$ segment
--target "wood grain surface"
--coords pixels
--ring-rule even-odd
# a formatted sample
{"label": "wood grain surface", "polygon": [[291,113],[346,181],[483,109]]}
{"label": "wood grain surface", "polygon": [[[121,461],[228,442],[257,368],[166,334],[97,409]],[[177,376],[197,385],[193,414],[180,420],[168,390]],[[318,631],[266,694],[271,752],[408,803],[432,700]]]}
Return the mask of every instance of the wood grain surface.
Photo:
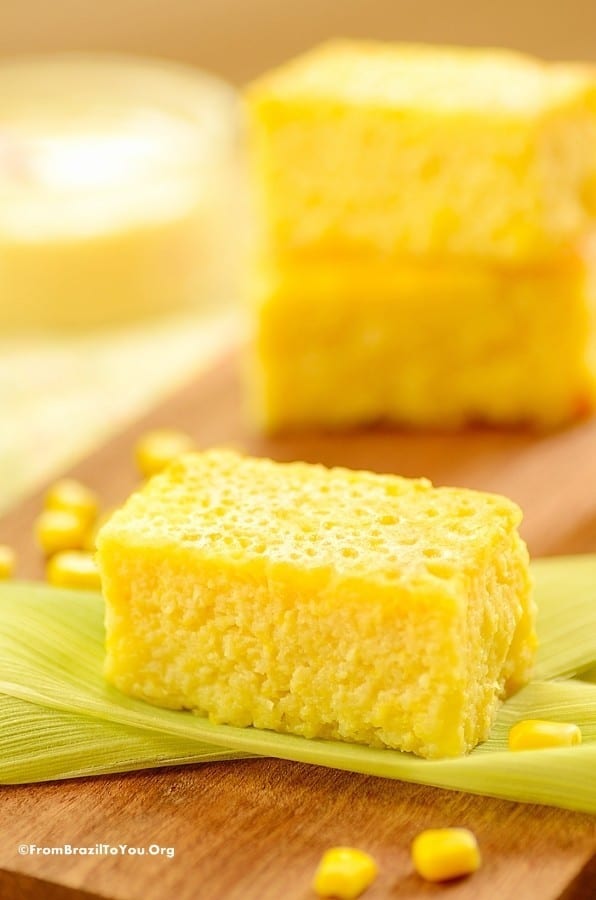
{"label": "wood grain surface", "polygon": [[[0,789],[0,900],[54,900],[104,897],[119,900],[303,900],[315,897],[309,885],[319,856],[329,845],[350,844],[371,851],[380,864],[380,877],[365,895],[367,900],[445,896],[452,900],[534,900],[593,900],[596,896],[596,818],[544,807],[511,803],[275,760],[247,760],[47,784],[7,787]],[[438,484],[456,484],[505,492],[520,502],[525,511],[524,534],[534,555],[596,551],[596,423],[593,419],[560,432],[540,435],[519,431],[472,430],[457,435],[404,433],[377,428],[348,435],[321,434],[287,435],[267,439],[251,432],[243,413],[236,353],[223,360],[210,374],[184,387],[162,405],[71,471],[97,489],[107,506],[120,502],[137,483],[131,452],[138,434],[154,426],[176,426],[191,432],[202,447],[225,443],[282,460],[297,458],[430,477]],[[442,887],[424,884],[412,871],[408,847],[418,830],[447,825],[472,827],[480,841],[484,863],[476,875]],[[32,523],[41,506],[41,493],[29,498],[0,522],[0,539],[18,549],[22,577],[39,577],[44,567],[32,539]],[[48,846],[100,844],[174,848],[173,855],[18,855],[21,843]]]}

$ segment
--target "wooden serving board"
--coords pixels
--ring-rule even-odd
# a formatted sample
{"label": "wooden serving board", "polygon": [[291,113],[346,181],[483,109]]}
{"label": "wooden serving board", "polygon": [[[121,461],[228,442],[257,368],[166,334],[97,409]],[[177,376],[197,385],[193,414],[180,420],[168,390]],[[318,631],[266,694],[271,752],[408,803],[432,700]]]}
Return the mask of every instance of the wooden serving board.
{"label": "wooden serving board", "polygon": [[[517,804],[265,758],[46,784],[4,787],[0,791],[0,900],[47,900],[106,897],[127,900],[310,900],[312,873],[322,852],[331,845],[350,844],[371,851],[380,864],[380,877],[365,895],[368,900],[446,896],[451,900],[596,898],[596,818],[540,806]],[[120,502],[137,484],[131,451],[138,435],[155,426],[175,426],[191,432],[200,446],[230,444],[281,460],[300,459],[430,477],[438,484],[448,483],[506,492],[525,509],[524,534],[534,555],[596,551],[596,420],[545,436],[518,431],[473,430],[458,435],[402,433],[379,428],[348,435],[316,434],[264,438],[251,433],[243,413],[236,353],[222,360],[209,374],[194,381],[72,470],[72,474],[96,488],[107,505]],[[475,876],[442,887],[423,883],[412,870],[408,846],[420,829],[459,824],[475,830],[485,862]],[[32,523],[40,508],[41,493],[28,499],[0,522],[0,542],[10,542],[19,552],[22,577],[38,577],[43,565],[32,539]],[[174,848],[175,857],[115,855],[58,856],[18,855],[21,843],[50,847],[67,844],[90,848],[100,844]]]}

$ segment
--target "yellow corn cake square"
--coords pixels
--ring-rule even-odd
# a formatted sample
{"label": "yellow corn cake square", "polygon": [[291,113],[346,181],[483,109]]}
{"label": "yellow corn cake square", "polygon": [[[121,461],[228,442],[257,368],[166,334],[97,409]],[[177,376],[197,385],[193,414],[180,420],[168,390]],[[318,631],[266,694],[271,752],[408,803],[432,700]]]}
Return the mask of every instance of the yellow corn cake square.
{"label": "yellow corn cake square", "polygon": [[183,456],[131,497],[103,528],[98,536],[98,557],[106,603],[107,654],[104,674],[122,692],[164,707],[193,710],[215,722],[397,748],[430,758],[463,754],[487,737],[501,698],[528,680],[535,650],[534,615],[526,547],[516,531],[522,515],[516,505],[503,497],[452,488],[435,488],[428,482],[300,463],[283,464],[217,450]]}
{"label": "yellow corn cake square", "polygon": [[512,262],[549,258],[574,242],[594,215],[596,163],[596,69],[587,65],[550,64],[509,51],[343,41],[326,44],[262,77],[247,92],[255,189],[262,244],[276,255],[301,257],[335,255],[444,257],[451,255]]}
{"label": "yellow corn cake square", "polygon": [[471,421],[498,424],[528,423],[541,428],[557,426],[588,412],[596,402],[596,331],[594,327],[594,288],[587,259],[569,257],[565,266],[514,271],[477,265],[369,265],[357,261],[306,265],[263,265],[254,281],[255,330],[250,369],[252,416],[259,426],[269,430],[306,427],[345,427],[380,421],[416,426],[458,427]]}

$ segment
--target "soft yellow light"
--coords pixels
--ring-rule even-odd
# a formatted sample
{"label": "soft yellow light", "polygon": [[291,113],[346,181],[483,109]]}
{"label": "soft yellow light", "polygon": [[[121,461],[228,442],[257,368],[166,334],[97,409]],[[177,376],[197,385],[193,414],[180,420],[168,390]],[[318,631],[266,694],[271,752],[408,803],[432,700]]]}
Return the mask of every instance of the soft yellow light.
{"label": "soft yellow light", "polygon": [[115,56],[63,54],[0,62],[0,266],[2,270],[1,326],[43,328],[98,324],[191,306],[214,291],[221,274],[220,253],[237,164],[234,151],[237,123],[237,103],[234,91],[224,83],[189,68],[168,63]]}

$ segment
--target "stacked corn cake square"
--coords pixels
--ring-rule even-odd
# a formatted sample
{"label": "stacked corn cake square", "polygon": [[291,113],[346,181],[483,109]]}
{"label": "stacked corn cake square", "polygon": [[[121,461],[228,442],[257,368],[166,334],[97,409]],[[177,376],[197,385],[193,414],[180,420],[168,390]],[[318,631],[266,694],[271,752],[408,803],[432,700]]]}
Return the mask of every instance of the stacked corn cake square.
{"label": "stacked corn cake square", "polygon": [[402,749],[427,757],[453,756],[466,752],[487,736],[501,699],[528,680],[535,652],[534,615],[527,550],[516,529],[522,516],[516,505],[502,497],[463,489],[435,488],[427,481],[244,457],[227,450],[184,455],[127,501],[98,535],[98,556],[106,602],[106,678],[124,692],[164,707],[195,710],[218,723],[267,728],[313,738],[337,739]]}
{"label": "stacked corn cake square", "polygon": [[314,425],[343,426],[382,419],[416,425],[458,426],[472,420],[557,426],[591,409],[595,400],[595,334],[589,234],[596,210],[596,76],[589,66],[545,63],[510,52],[342,42],[322,46],[261,79],[248,90],[248,103],[257,233],[253,285],[256,328],[253,397],[256,417],[267,428]]}

